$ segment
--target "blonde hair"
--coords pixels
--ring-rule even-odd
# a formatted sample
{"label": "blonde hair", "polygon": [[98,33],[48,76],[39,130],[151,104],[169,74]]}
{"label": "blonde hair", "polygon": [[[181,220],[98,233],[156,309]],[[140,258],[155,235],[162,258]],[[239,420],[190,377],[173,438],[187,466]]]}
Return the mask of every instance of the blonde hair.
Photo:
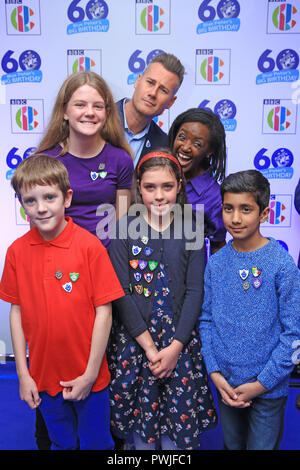
{"label": "blonde hair", "polygon": [[36,154],[28,157],[19,164],[15,171],[11,180],[11,184],[21,203],[22,203],[22,198],[21,193],[22,189],[29,189],[36,185],[45,186],[57,185],[62,192],[64,197],[65,197],[70,187],[68,172],[64,164],[55,158],[44,154]]}
{"label": "blonde hair", "polygon": [[105,123],[101,131],[101,137],[112,145],[124,149],[128,154],[132,155],[132,151],[125,137],[124,131],[115,105],[111,91],[103,78],[94,72],[88,71],[81,71],[72,74],[65,80],[60,89],[54,105],[49,125],[45,135],[37,148],[37,153],[40,153],[51,148],[55,147],[60,144],[63,147],[60,153],[61,156],[65,155],[68,151],[69,122],[63,118],[67,105],[75,91],[80,87],[84,85],[88,85],[92,87],[100,94],[104,101],[106,109],[108,113]]}

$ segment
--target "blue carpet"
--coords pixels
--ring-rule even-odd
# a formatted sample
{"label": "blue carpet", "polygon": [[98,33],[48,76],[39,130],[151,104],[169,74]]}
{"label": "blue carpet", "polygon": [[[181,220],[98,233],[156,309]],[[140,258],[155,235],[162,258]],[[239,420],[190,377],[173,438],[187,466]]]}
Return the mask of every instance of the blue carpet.
{"label": "blue carpet", "polygon": [[[0,450],[36,450],[34,434],[35,424],[35,411],[30,410],[27,404],[20,400],[18,382],[14,362],[8,362],[5,364],[0,364]],[[296,397],[300,392],[300,388],[292,386],[298,384],[299,380],[291,380],[291,385],[289,393],[286,411],[285,427],[281,450],[300,450],[300,411],[296,409],[295,405]],[[201,449],[209,451],[222,449],[222,433],[220,423],[216,428],[203,434],[201,440]],[[216,391],[213,389],[214,395]]]}

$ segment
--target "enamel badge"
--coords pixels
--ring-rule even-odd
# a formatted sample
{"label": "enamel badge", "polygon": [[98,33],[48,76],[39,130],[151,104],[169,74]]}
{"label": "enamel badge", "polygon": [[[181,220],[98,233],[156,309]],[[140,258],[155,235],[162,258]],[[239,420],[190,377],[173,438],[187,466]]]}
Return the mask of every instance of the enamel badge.
{"label": "enamel badge", "polygon": [[143,260],[139,260],[139,268],[142,270],[146,268],[147,264],[147,262]]}
{"label": "enamel badge", "polygon": [[149,267],[151,271],[154,271],[156,268],[158,264],[158,262],[154,261],[149,261]]}
{"label": "enamel badge", "polygon": [[250,283],[248,281],[244,281],[243,284],[243,288],[245,291],[249,289],[250,287]]}
{"label": "enamel badge", "polygon": [[135,272],[134,275],[135,280],[138,282],[141,280],[142,274],[138,272]]}
{"label": "enamel badge", "polygon": [[254,279],[253,279],[252,283],[253,285],[256,289],[260,287],[262,283],[262,279],[260,278],[256,278]]}
{"label": "enamel badge", "polygon": [[132,252],[134,256],[135,254],[135,256],[139,254],[141,252],[141,248],[137,246],[133,245],[132,248]]}
{"label": "enamel badge", "polygon": [[143,236],[141,239],[141,240],[143,244],[147,244],[149,240],[147,236]]}
{"label": "enamel badge", "polygon": [[77,281],[79,277],[79,273],[69,273],[69,276],[72,282],[76,282]]}
{"label": "enamel badge", "polygon": [[72,290],[72,283],[70,282],[67,283],[62,286],[62,288],[67,292],[71,292]]}
{"label": "enamel badge", "polygon": [[56,271],[55,275],[56,279],[60,280],[61,279],[63,275],[62,271],[58,270],[59,271]]}
{"label": "enamel badge", "polygon": [[147,256],[152,255],[150,254],[154,251],[149,247],[146,247],[145,250],[145,255]]}
{"label": "enamel badge", "polygon": [[140,283],[139,285],[135,285],[135,289],[138,294],[141,295],[143,292],[143,287]]}
{"label": "enamel badge", "polygon": [[261,270],[257,270],[259,269],[256,267],[252,267],[252,270],[251,270],[254,277],[258,277],[261,273]]}
{"label": "enamel badge", "polygon": [[248,277],[249,273],[249,270],[244,269],[240,269],[242,270],[239,270],[239,274],[242,280],[244,280]]}
{"label": "enamel badge", "polygon": [[151,294],[152,292],[153,291],[147,288],[145,286],[143,292],[145,297],[149,297]]}
{"label": "enamel badge", "polygon": [[139,261],[137,260],[130,260],[129,263],[132,268],[135,269],[138,267],[139,263]]}
{"label": "enamel badge", "polygon": [[148,284],[149,283],[152,281],[153,277],[153,273],[144,273],[144,278]]}
{"label": "enamel badge", "polygon": [[103,179],[107,176],[107,171],[101,171],[99,172],[99,176],[102,180]]}
{"label": "enamel badge", "polygon": [[94,181],[98,178],[98,173],[94,171],[91,171],[90,174],[90,176],[93,182]]}

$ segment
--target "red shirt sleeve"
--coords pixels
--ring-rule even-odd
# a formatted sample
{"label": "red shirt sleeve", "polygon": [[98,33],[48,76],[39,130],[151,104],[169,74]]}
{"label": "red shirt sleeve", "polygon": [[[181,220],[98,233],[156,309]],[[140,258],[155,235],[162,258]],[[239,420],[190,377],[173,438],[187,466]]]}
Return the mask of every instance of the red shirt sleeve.
{"label": "red shirt sleeve", "polygon": [[15,257],[13,248],[12,246],[8,248],[5,260],[4,268],[0,284],[0,298],[5,301],[13,304],[20,305],[20,301],[19,297],[16,272],[15,263]]}

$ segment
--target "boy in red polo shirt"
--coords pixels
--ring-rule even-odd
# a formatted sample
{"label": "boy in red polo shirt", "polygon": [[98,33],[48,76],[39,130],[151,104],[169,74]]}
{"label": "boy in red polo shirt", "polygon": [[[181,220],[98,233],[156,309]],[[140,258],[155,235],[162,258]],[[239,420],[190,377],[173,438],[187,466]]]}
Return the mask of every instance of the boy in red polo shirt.
{"label": "boy in red polo shirt", "polygon": [[[0,288],[0,298],[11,303],[10,322],[13,346],[20,386],[20,397],[33,409],[39,406],[45,421],[53,449],[76,449],[79,445],[80,449],[113,449],[113,442],[110,432],[108,385],[110,378],[105,352],[111,327],[111,302],[124,294],[105,248],[97,238],[65,217],[64,211],[71,203],[72,196],[67,171],[64,165],[56,159],[45,155],[30,156],[20,164],[13,175],[12,184],[26,213],[34,228],[18,239],[8,248]],[[29,349],[29,368],[27,367],[26,352],[27,344]]]}

